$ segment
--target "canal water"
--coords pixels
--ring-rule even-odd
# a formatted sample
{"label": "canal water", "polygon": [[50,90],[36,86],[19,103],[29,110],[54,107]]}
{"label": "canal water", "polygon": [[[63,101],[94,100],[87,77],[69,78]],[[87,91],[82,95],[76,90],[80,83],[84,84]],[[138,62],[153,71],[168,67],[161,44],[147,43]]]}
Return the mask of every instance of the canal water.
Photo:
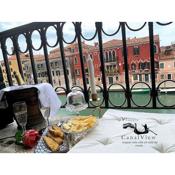
{"label": "canal water", "polygon": [[[146,91],[142,93],[140,91],[139,93],[133,92],[132,95],[132,100],[131,102],[133,107],[136,107],[136,105],[143,106],[148,104],[149,103],[148,107],[151,107],[152,105],[152,99],[150,99],[150,92],[148,91]],[[109,92],[109,106],[112,107],[113,105],[118,106],[123,105],[123,107],[126,107],[127,105],[127,103],[124,92],[117,92],[111,91],[113,92]],[[158,93],[157,106],[160,107],[162,106],[161,103],[166,106],[171,106],[175,105],[175,93]],[[103,97],[102,93],[98,93],[100,100],[98,103],[98,104],[102,104],[102,106],[104,106]],[[62,102],[63,105],[66,101],[66,96],[62,94],[63,95],[59,95],[60,99]],[[94,102],[93,104],[90,104],[90,106],[93,106]],[[159,100],[160,102],[159,104]]]}

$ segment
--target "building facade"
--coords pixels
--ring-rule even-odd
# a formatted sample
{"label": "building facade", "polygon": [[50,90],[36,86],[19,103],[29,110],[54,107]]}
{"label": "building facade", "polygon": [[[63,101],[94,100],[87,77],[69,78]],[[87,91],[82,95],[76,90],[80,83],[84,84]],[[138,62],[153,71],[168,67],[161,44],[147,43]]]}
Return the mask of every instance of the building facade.
{"label": "building facade", "polygon": [[160,61],[159,64],[159,69],[158,82],[161,82],[165,80],[175,80],[175,45],[169,45],[171,46],[161,47]]}
{"label": "building facade", "polygon": [[[149,37],[145,37],[139,38],[133,37],[135,38],[127,38],[127,52],[128,62],[129,80],[131,85],[137,82],[145,82],[151,84],[150,54],[150,48]],[[114,39],[103,43],[103,52],[105,68],[105,73],[107,85],[108,87],[112,84],[119,83],[125,86],[125,70],[123,52],[123,47],[122,40],[118,40]],[[78,43],[74,43],[69,45],[64,48],[64,52],[66,61],[66,69],[69,81],[70,87],[75,86],[73,85],[83,86],[82,73],[82,68],[79,54]],[[168,73],[168,71],[173,70],[172,66],[174,65],[174,57],[172,58],[173,51],[170,55],[166,55],[161,51],[160,46],[159,36],[154,34],[154,50],[156,77],[156,81],[159,82],[163,79],[163,75],[159,74],[164,74],[164,79],[173,79],[175,75],[172,73]],[[101,63],[98,43],[96,43],[92,46],[82,42],[82,50],[84,65],[83,65],[85,72],[86,82],[89,87],[89,76],[87,63],[88,55],[90,55],[92,59],[94,64],[95,78],[96,84],[101,86],[102,84]],[[65,87],[65,80],[61,56],[59,48],[52,49],[49,54],[49,61],[51,69],[51,73],[54,87],[60,86]],[[48,82],[47,70],[45,62],[44,55],[34,55],[35,65],[36,70],[39,83]],[[26,84],[32,84],[34,83],[30,58],[28,54],[21,54],[20,56]],[[9,59],[9,63],[11,70],[18,71],[17,61],[15,56],[11,56]],[[2,60],[1,65],[4,79],[7,84],[7,78],[5,72],[5,66]],[[171,64],[171,68],[167,68],[169,64]],[[165,69],[161,68],[164,63]]]}

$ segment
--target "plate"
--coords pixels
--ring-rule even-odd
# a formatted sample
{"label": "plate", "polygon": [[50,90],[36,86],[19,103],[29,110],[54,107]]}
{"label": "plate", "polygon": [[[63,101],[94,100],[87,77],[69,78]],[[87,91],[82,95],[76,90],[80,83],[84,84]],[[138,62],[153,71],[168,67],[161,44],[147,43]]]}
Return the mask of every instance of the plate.
{"label": "plate", "polygon": [[[47,134],[48,130],[48,128],[46,128],[38,143],[34,152],[37,153],[54,153],[48,148],[44,142],[43,137],[44,136]],[[64,138],[63,142],[60,146],[60,148],[57,152],[53,152],[56,153],[65,153],[69,151],[69,147],[68,142],[66,138],[66,136],[64,136]]]}
{"label": "plate", "polygon": [[[77,131],[79,130],[75,131],[71,131],[65,128],[64,125],[65,124],[69,123],[70,121],[75,119],[78,118],[83,118],[81,119],[89,117],[87,116],[80,116],[76,117],[78,116],[74,117],[70,119],[64,121],[64,122],[61,126],[62,129],[64,133],[77,134],[77,135],[80,134],[86,134],[92,130],[97,126],[98,122],[98,118],[96,118],[96,120],[92,127],[85,129],[87,130]],[[77,124],[78,125],[80,124],[81,125],[81,122]],[[74,127],[76,125],[76,124],[75,123]],[[83,129],[83,126],[80,126],[82,127]],[[87,126],[84,126],[84,128],[85,127]],[[95,117],[94,115],[93,117]]]}

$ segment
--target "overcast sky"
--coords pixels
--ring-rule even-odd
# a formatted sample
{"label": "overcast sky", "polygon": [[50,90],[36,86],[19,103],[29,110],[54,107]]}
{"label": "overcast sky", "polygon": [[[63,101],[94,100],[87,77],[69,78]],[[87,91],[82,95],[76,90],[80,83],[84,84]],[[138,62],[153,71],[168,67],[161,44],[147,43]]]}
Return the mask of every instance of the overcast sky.
{"label": "overcast sky", "polygon": [[[154,23],[154,34],[159,34],[160,40],[160,45],[163,46],[168,45],[175,41],[175,24],[173,23],[167,26],[159,26],[158,24]],[[64,39],[67,41],[72,41],[75,35],[74,29],[73,25],[69,22],[70,23],[66,23],[63,29]],[[82,29],[83,35],[87,38],[89,38],[93,36],[95,31],[95,23],[93,22],[91,23],[82,23]],[[127,38],[148,36],[148,25],[146,25],[142,30],[137,32],[133,32],[127,29],[126,30],[126,34]],[[31,22],[0,22],[0,32],[25,24],[29,23]],[[119,22],[107,22],[103,23],[103,28],[108,34],[115,32],[115,31],[118,27]],[[49,28],[47,32],[47,37],[50,44],[54,44],[56,39],[55,29],[54,31],[53,28]],[[39,40],[40,42],[39,36],[37,32],[34,32],[32,37],[33,43],[35,47],[39,47],[40,43]],[[112,39],[121,39],[121,31],[119,31],[115,36],[109,37],[105,35],[103,35],[103,40],[104,42]],[[19,39],[19,44],[21,49],[25,51],[26,44],[23,36],[21,35]],[[141,26],[142,26],[143,22],[128,22],[128,25],[133,28],[137,28]],[[12,44],[8,39],[7,41],[7,46],[9,53],[12,46]],[[95,44],[93,43],[97,41],[97,36],[93,41],[87,42],[89,44]],[[37,54],[42,54],[43,52],[42,50],[36,53]],[[2,53],[0,53],[0,59],[2,59]],[[49,51],[52,48],[48,48]]]}

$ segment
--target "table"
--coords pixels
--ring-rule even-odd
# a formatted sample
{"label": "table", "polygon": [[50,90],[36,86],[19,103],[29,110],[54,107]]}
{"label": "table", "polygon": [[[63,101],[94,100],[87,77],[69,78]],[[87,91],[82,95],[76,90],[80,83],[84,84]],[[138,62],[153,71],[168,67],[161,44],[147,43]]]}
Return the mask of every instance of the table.
{"label": "table", "polygon": [[[33,153],[34,149],[24,149],[22,146],[18,145],[17,146],[13,143],[14,139],[14,137],[3,139],[1,138],[3,137],[14,136],[16,132],[16,126],[14,122],[13,125],[10,125],[9,128],[6,128],[2,130],[0,130],[0,153],[8,152],[9,153],[25,153],[23,152],[29,153]],[[55,124],[56,123],[61,119],[72,117],[75,113],[67,111],[65,108],[61,108],[57,113],[57,115],[56,116],[51,118],[51,124]],[[94,109],[90,108],[87,109],[80,112],[80,115],[88,115],[93,114],[97,115],[98,113],[96,110],[94,114]],[[151,112],[163,113],[167,112],[171,113],[175,113],[175,110],[151,110]],[[102,114],[104,114],[105,113],[107,109],[102,109]],[[125,111],[129,111],[127,110],[122,110]],[[147,112],[150,112],[148,109]],[[132,111],[134,110],[129,110]],[[143,111],[142,109],[141,111]]]}

